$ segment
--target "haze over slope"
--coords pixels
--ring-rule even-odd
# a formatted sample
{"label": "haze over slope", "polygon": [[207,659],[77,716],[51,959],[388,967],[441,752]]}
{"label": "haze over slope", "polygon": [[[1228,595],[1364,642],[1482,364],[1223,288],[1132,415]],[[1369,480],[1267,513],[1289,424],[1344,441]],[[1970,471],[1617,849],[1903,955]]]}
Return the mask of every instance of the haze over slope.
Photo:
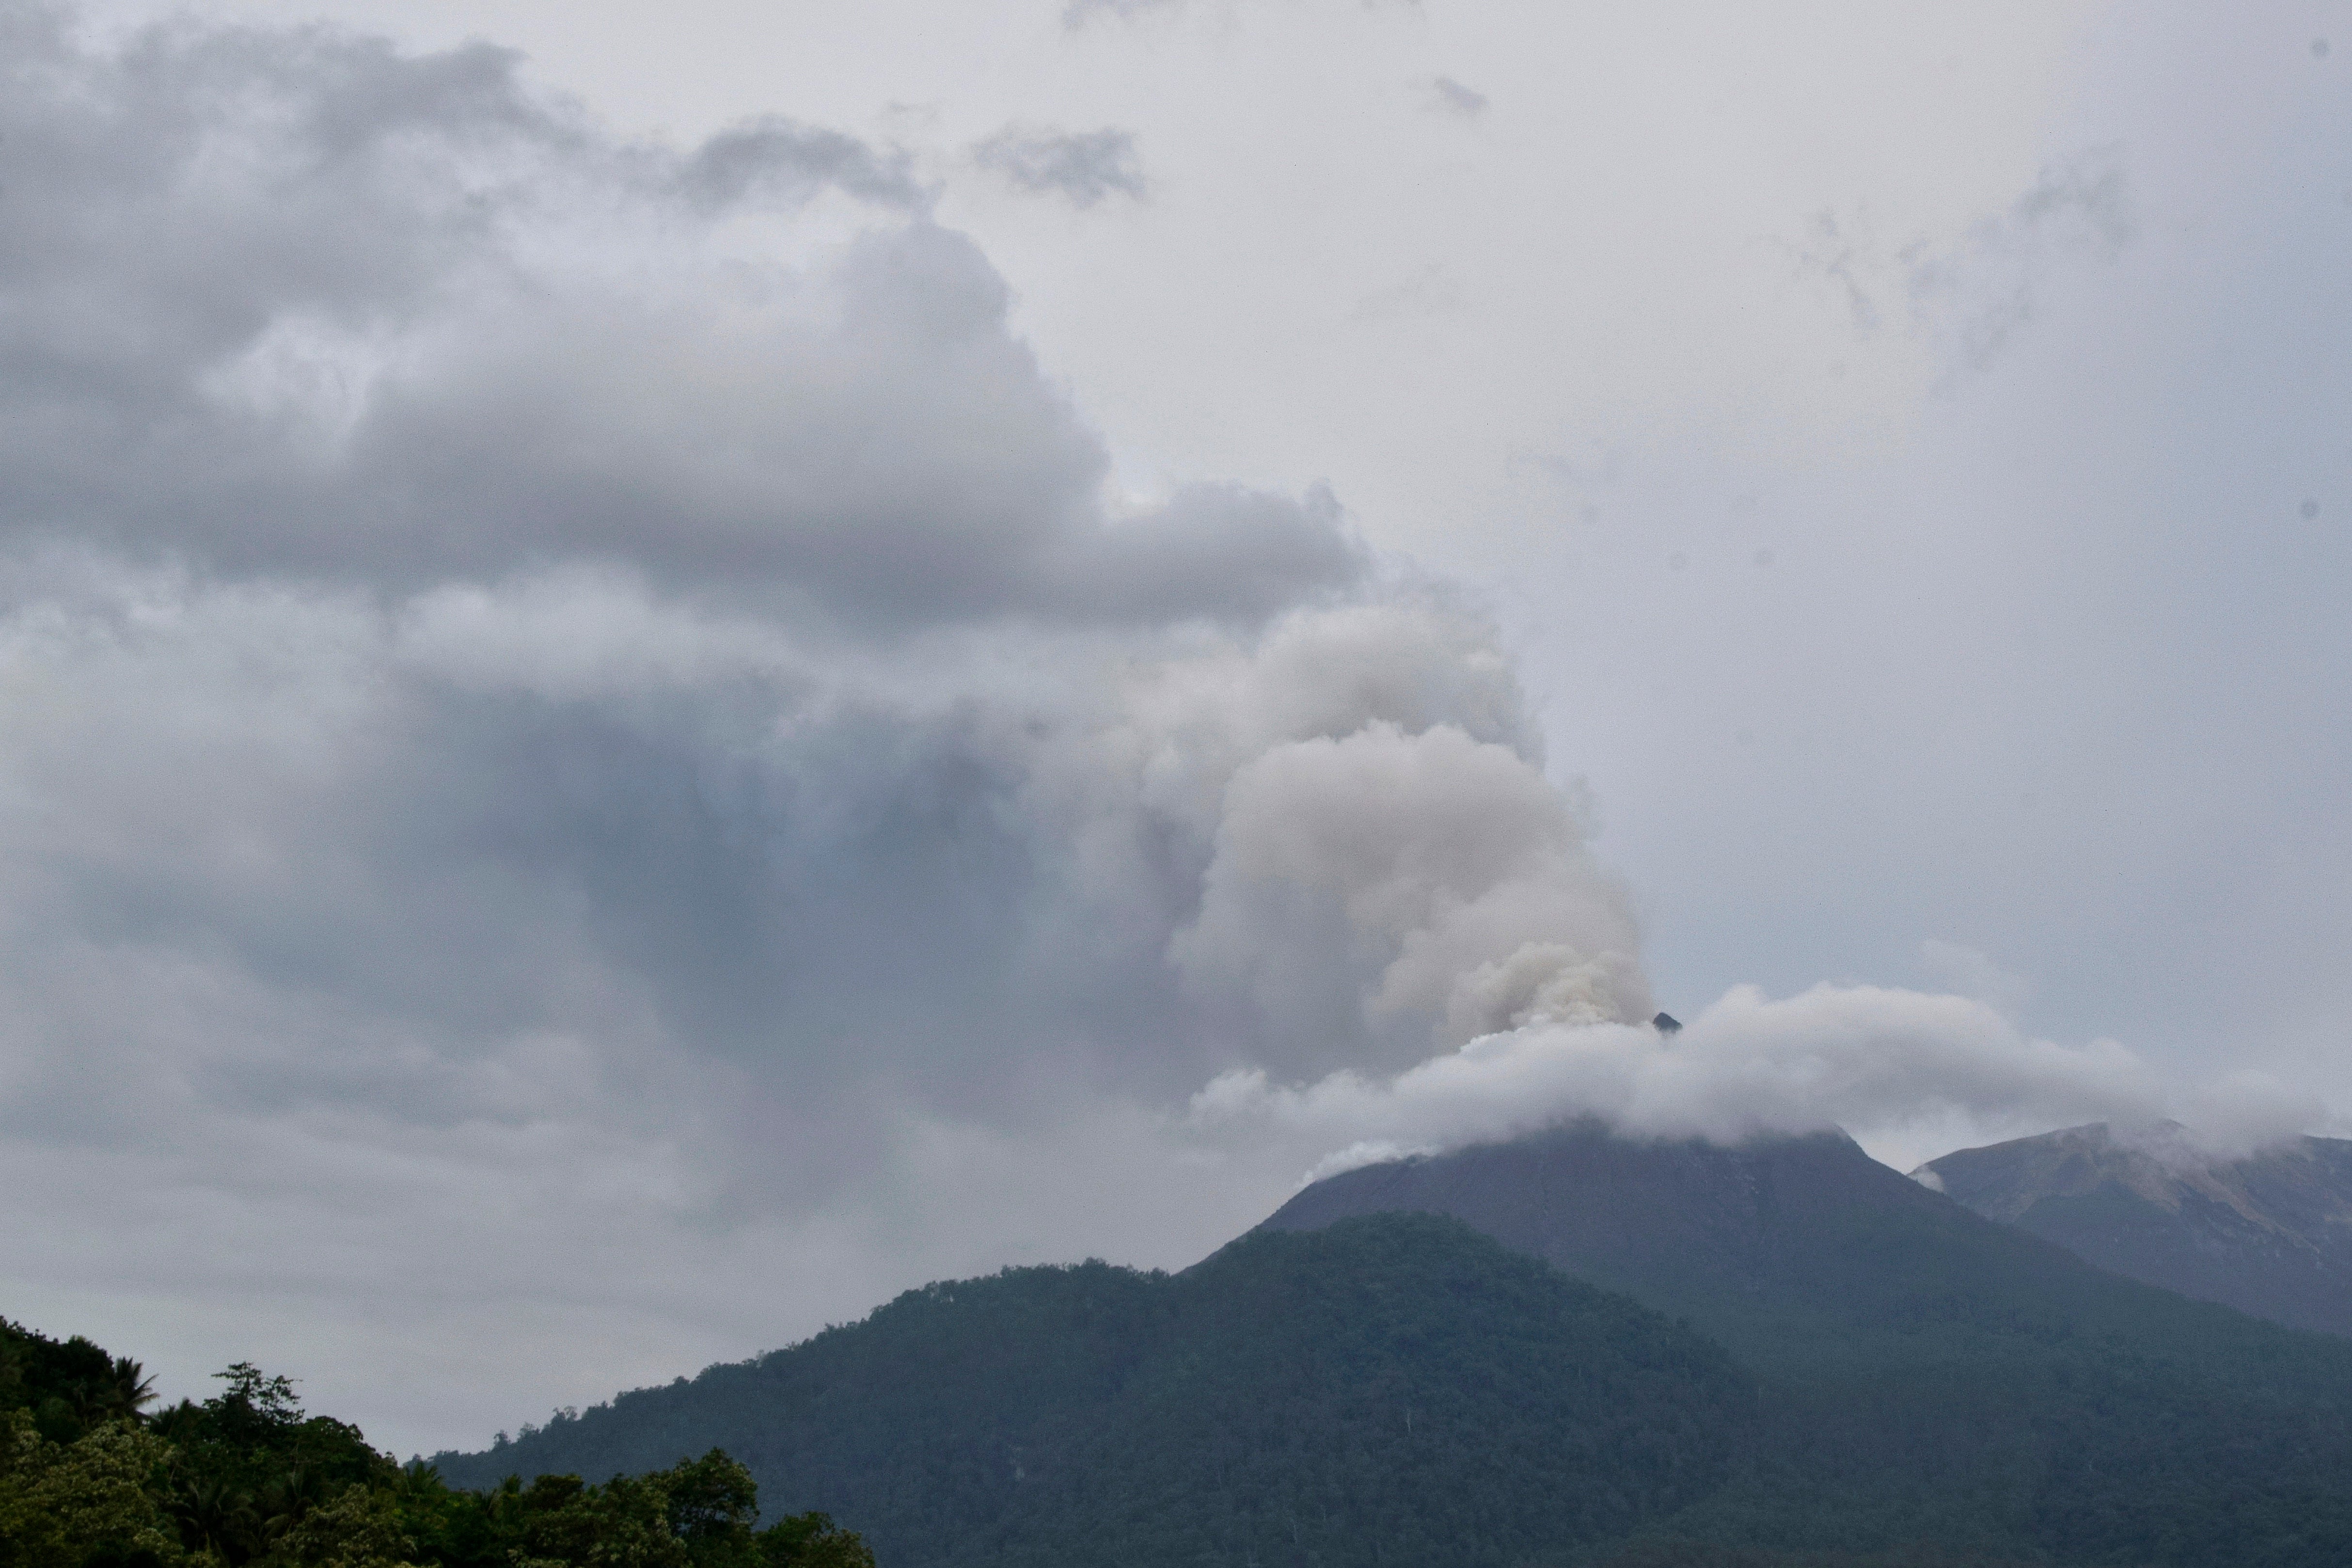
{"label": "haze over slope", "polygon": [[2231,1160],[2200,1148],[2177,1126],[2119,1134],[2102,1122],[1946,1155],[1924,1165],[1913,1175],[1981,1215],[2022,1227],[2118,1274],[2292,1325],[2352,1335],[2352,1142],[2305,1136]]}

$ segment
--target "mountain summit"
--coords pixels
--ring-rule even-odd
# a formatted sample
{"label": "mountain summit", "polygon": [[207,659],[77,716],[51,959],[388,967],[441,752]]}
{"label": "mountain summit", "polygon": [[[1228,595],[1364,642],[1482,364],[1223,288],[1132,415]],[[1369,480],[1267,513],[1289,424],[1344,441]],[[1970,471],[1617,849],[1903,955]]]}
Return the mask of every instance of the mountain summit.
{"label": "mountain summit", "polygon": [[1914,1177],[1988,1217],[2020,1226],[2116,1273],[2286,1324],[2352,1336],[2352,1141],[2304,1137],[2237,1159],[2201,1152],[2177,1123],[2126,1135],[2097,1123],[1948,1154],[1920,1167]]}
{"label": "mountain summit", "polygon": [[1450,1215],[1514,1248],[1696,1325],[1760,1369],[1879,1365],[1939,1359],[1963,1340],[1987,1353],[2010,1354],[2047,1324],[2161,1335],[2183,1345],[2210,1331],[2210,1310],[2151,1294],[2027,1233],[1987,1218],[1873,1159],[1843,1132],[1761,1137],[1740,1144],[1622,1137],[1587,1122],[1515,1140],[1358,1168],[1307,1186],[1263,1223],[1267,1230],[1310,1230],[1350,1215],[1410,1210]]}

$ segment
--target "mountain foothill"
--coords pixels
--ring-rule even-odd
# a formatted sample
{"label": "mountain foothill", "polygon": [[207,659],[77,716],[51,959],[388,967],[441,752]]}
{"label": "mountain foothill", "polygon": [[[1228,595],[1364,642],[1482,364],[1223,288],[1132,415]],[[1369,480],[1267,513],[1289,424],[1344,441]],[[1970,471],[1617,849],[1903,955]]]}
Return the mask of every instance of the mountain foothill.
{"label": "mountain foothill", "polygon": [[[137,1364],[11,1326],[0,1359],[0,1394],[14,1444],[0,1468],[0,1568],[38,1563],[620,1564],[922,1568],[1471,1565],[1613,1568],[1839,1568],[2352,1563],[2352,1342],[2343,1312],[2352,1144],[2310,1139],[2234,1161],[2200,1155],[2181,1131],[2084,1128],[1946,1156],[1906,1178],[1837,1132],[1721,1144],[1622,1137],[1589,1122],[1503,1142],[1362,1166],[1306,1186],[1255,1229],[1176,1274],[1087,1262],[929,1285],[796,1345],[559,1415],[484,1449],[398,1466],[342,1423],[301,1414],[285,1383],[240,1365],[215,1398],[152,1414]],[[31,1542],[27,1498],[66,1496],[68,1471],[114,1510],[79,1541]]]}

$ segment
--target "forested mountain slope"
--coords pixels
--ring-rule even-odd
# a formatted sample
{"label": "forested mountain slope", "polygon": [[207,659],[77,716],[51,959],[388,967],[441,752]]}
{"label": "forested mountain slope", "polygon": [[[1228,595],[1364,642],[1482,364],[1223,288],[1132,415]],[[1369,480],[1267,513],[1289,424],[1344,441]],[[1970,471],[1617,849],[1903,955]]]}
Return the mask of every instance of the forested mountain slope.
{"label": "forested mountain slope", "polygon": [[1834,1543],[1804,1520],[1844,1521],[1856,1543],[1908,1540],[2044,1552],[2084,1562],[2304,1561],[2352,1551],[2352,1347],[2111,1275],[2037,1237],[1990,1221],[1872,1160],[1842,1134],[1761,1140],[1741,1146],[1622,1139],[1582,1125],[1506,1143],[1360,1168],[1307,1187],[1265,1223],[1270,1230],[1307,1229],[1360,1214],[1422,1211],[1454,1215],[1510,1246],[1685,1321],[1725,1343],[1762,1378],[1777,1436],[1748,1477],[1706,1504],[1704,1529],[1733,1539]]}
{"label": "forested mountain slope", "polygon": [[2117,1274],[2273,1321],[2352,1337],[2352,1142],[2304,1136],[2241,1158],[2203,1154],[2179,1129],[2157,1129],[2140,1136],[2118,1137],[2105,1124],[2094,1124],[1945,1155],[1916,1173],[1979,1215],[2021,1227]]}
{"label": "forested mountain slope", "polygon": [[888,1568],[958,1563],[1496,1563],[1541,1561],[1662,1519],[1721,1487],[1752,1438],[1755,1387],[1717,1347],[1627,1300],[1574,1282],[1446,1220],[1390,1215],[1307,1236],[1252,1235],[1178,1277],[1089,1265],[1023,1270],[909,1293],[853,1325],[747,1364],[714,1367],[691,1384],[638,1392],[487,1454],[435,1460],[459,1485],[551,1469],[594,1475],[649,1468],[643,1456],[717,1444],[729,1449],[784,1507],[821,1508],[864,1533]]}
{"label": "forested mountain slope", "polygon": [[616,1475],[719,1445],[743,1458],[781,1508],[826,1510],[871,1539],[887,1568],[993,1563],[1582,1563],[1632,1552],[1642,1561],[1713,1561],[1706,1552],[1787,1552],[1792,1563],[1929,1547],[1971,1563],[2337,1564],[2352,1560],[2352,1347],[2120,1279],[1921,1188],[1832,1134],[1739,1148],[1633,1142],[1572,1128],[1519,1142],[1349,1172],[1304,1191],[1256,1232],[1175,1278],[1087,1264],[929,1287],[793,1349],[624,1397],[481,1455],[441,1455],[444,1474],[471,1486],[545,1469]]}
{"label": "forested mountain slope", "polygon": [[[825,1510],[874,1542],[887,1568],[990,1563],[1587,1563],[1637,1549],[1648,1562],[1706,1561],[1702,1546],[1837,1555],[1933,1547],[1971,1563],[2336,1564],[2352,1560],[2352,1348],[2113,1278],[2035,1238],[1987,1222],[1827,1137],[1733,1149],[1622,1142],[1576,1129],[1527,1142],[1349,1173],[1307,1190],[1259,1231],[1174,1278],[1087,1265],[927,1289],[798,1347],[616,1401],[488,1453],[436,1461],[466,1485],[551,1468],[594,1475],[652,1467],[716,1443],[744,1458],[783,1508]],[[1539,1252],[1737,1348],[1730,1354],[1623,1298],[1573,1282],[1524,1255]],[[1410,1208],[1459,1215],[1496,1242]]]}

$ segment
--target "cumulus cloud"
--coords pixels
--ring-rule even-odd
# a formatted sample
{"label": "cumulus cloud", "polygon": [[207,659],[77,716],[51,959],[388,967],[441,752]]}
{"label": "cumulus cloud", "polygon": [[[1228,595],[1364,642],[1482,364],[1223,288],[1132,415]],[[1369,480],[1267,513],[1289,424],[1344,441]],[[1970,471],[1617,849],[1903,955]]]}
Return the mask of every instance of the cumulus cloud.
{"label": "cumulus cloud", "polygon": [[[985,616],[1256,617],[1306,592],[1349,586],[1361,564],[1334,511],[1215,488],[1186,492],[1169,514],[1111,521],[1099,506],[1104,455],[1005,324],[1005,287],[971,242],[933,224],[901,161],[835,133],[764,119],[685,151],[614,141],[520,89],[513,57],[485,47],[417,59],[331,35],[166,30],[119,58],[74,53],[55,16],[16,6],[0,132],[0,241],[12,259],[0,452],[15,478],[0,540],[71,541],[233,572],[277,571],[413,585],[581,557],[625,563],[675,587],[793,600],[838,616],[898,625]],[[1117,183],[1124,144],[1078,138],[1032,174]],[[1205,574],[1187,540],[1215,532],[1250,542],[1244,570]]]}
{"label": "cumulus cloud", "polygon": [[1140,166],[1132,133],[1113,128],[1077,132],[1025,125],[1009,125],[974,144],[971,153],[979,165],[996,173],[1024,191],[1059,195],[1079,208],[1090,208],[1114,195],[1139,201],[1149,196],[1150,186]]}
{"label": "cumulus cloud", "polygon": [[[1270,749],[1237,771],[1228,786],[1197,920],[1176,935],[1171,955],[1195,989],[1246,998],[1245,1016],[1263,1021],[1255,1055],[1271,1066],[1297,1071],[1338,1067],[1330,1043],[1345,1039],[1356,1061],[1402,1068],[1427,1054],[1433,1034],[1446,1044],[1533,1021],[1608,1022],[1649,1016],[1630,902],[1592,859],[1573,805],[1517,752],[1444,724],[1413,734],[1380,721],[1342,738],[1318,737]],[[1316,962],[1301,963],[1299,932],[1323,933],[1307,946]]]}

